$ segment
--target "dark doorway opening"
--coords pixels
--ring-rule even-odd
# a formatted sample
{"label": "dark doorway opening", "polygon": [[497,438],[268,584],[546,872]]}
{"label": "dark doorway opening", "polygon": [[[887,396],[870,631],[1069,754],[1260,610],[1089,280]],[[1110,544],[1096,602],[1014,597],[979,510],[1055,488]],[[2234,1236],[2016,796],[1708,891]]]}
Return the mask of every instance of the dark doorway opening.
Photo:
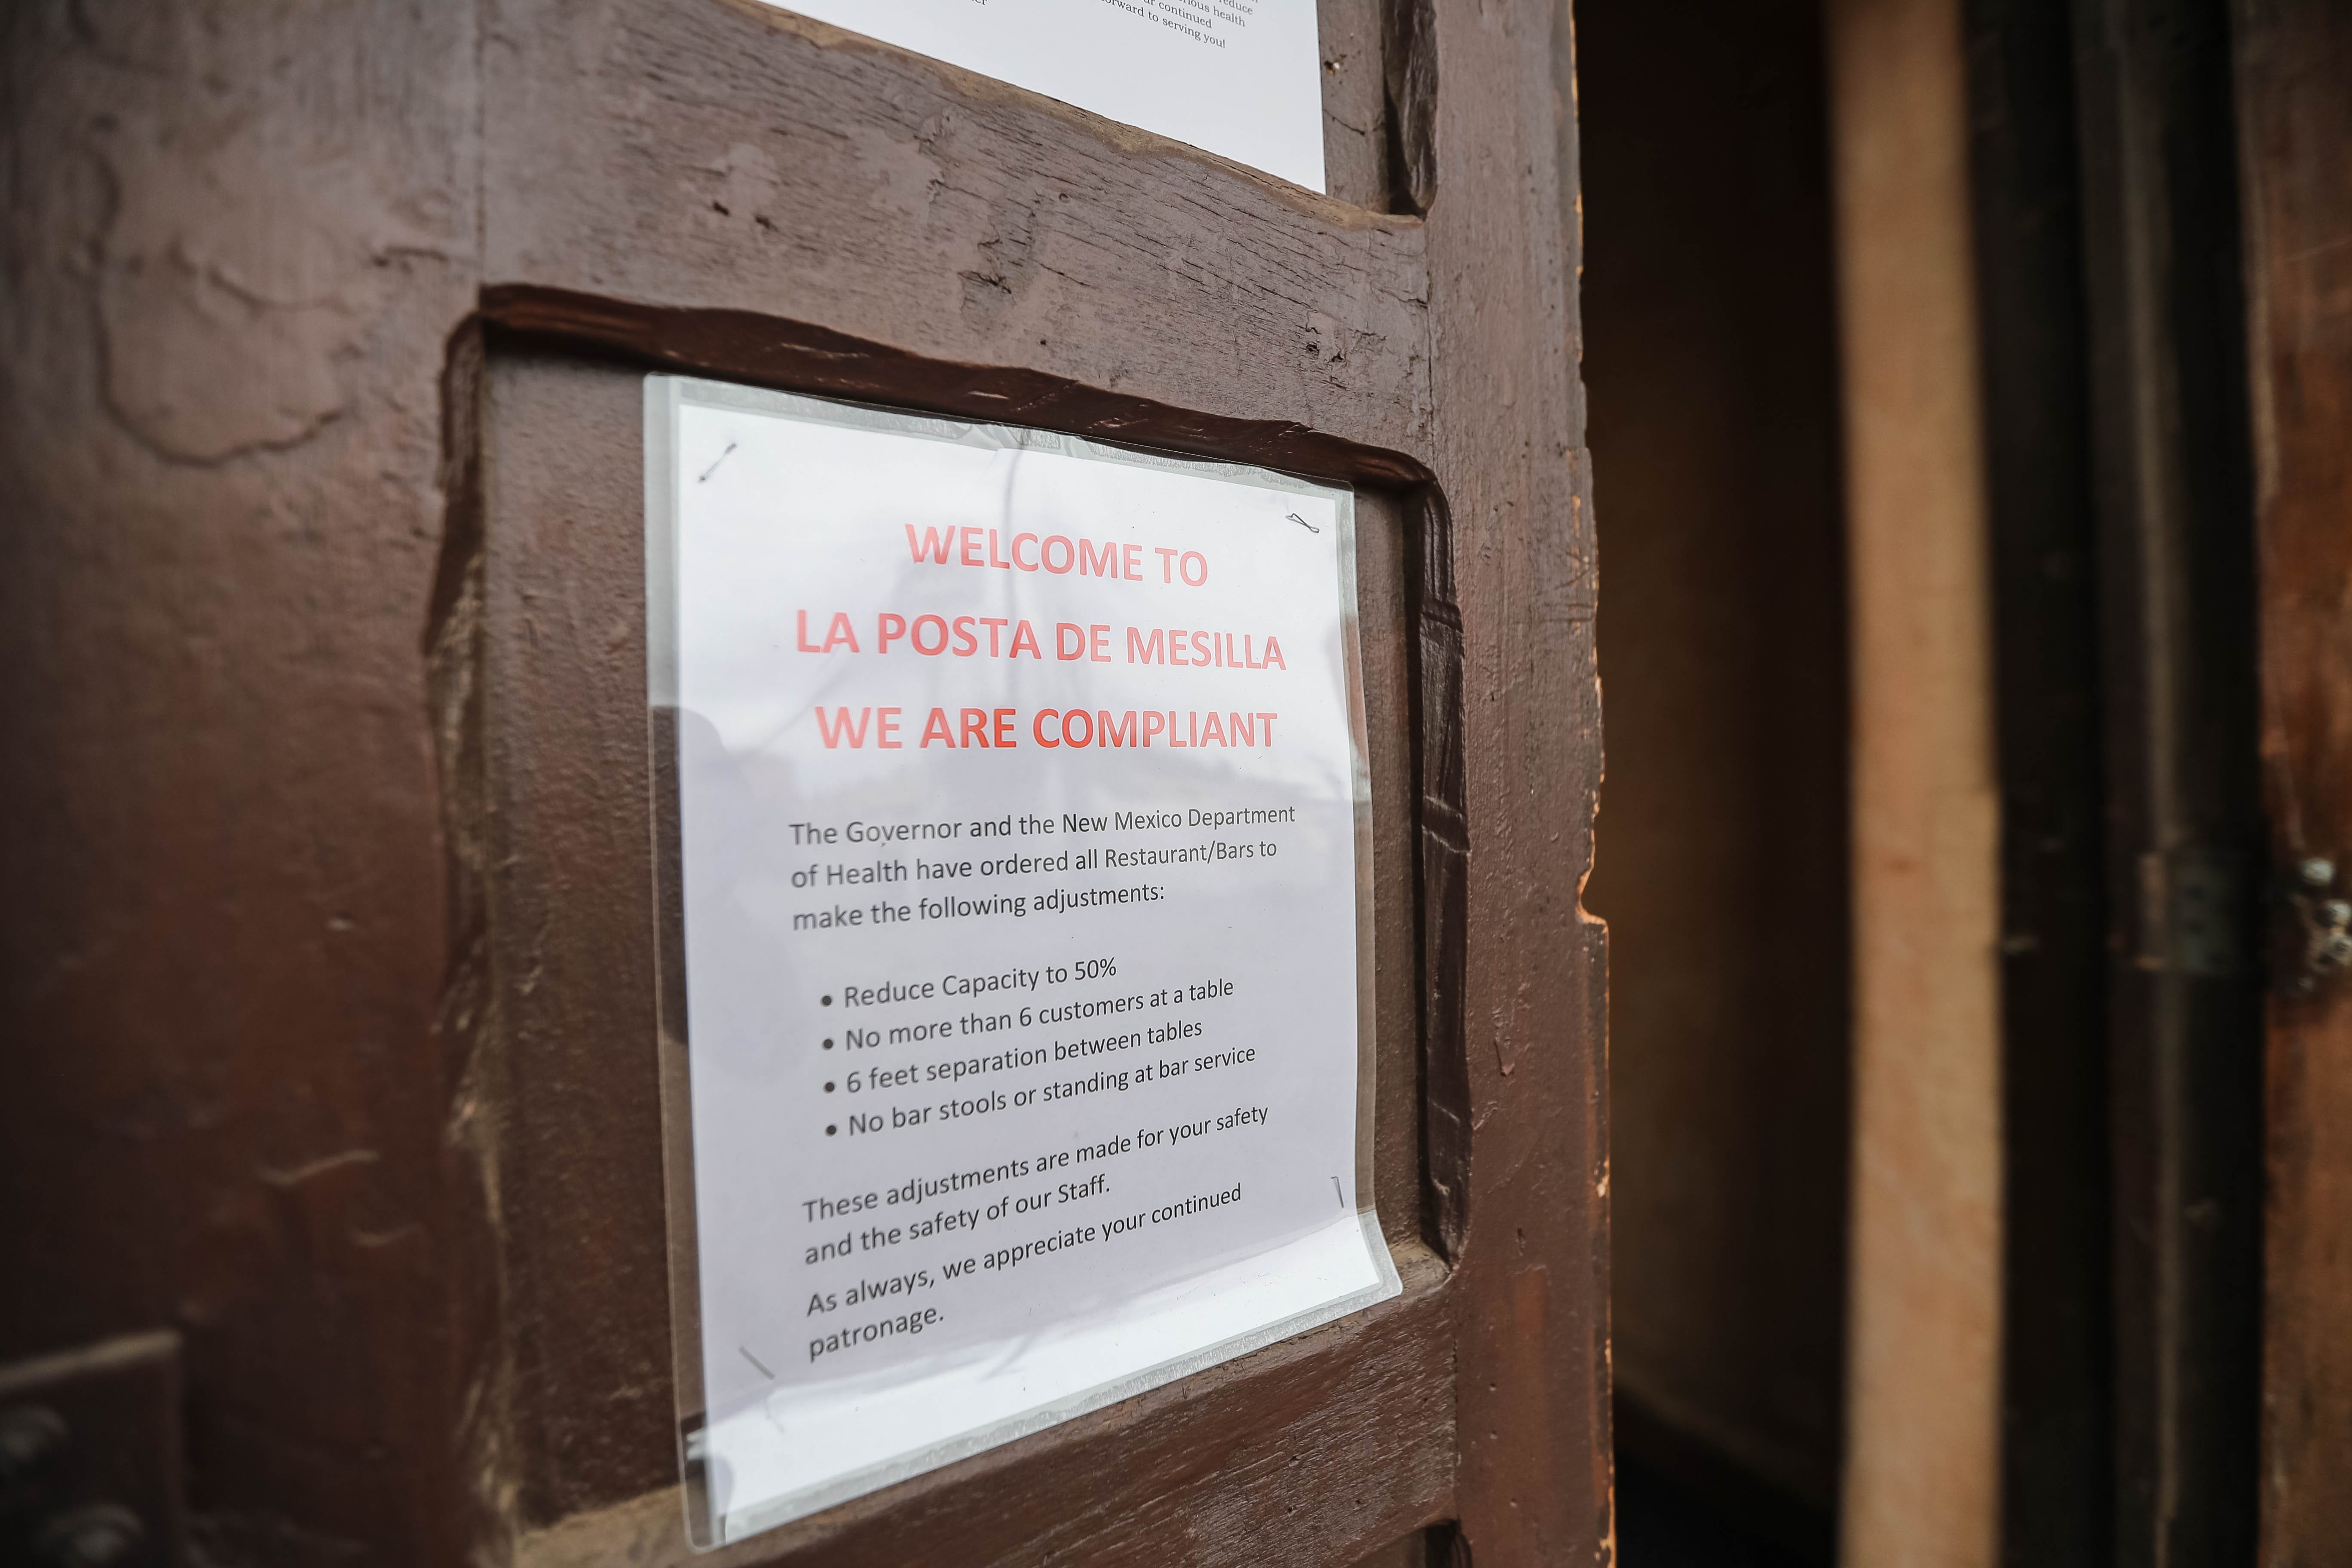
{"label": "dark doorway opening", "polygon": [[1849,1025],[1846,630],[1836,341],[1821,12],[1801,0],[1707,0],[1683,5],[1587,0],[1576,11],[1584,205],[1586,361],[1605,596],[1599,628],[1609,763],[1588,906],[1612,925],[1612,1273],[1622,1558],[1632,1568],[1690,1562],[1831,1562],[1843,1403]]}

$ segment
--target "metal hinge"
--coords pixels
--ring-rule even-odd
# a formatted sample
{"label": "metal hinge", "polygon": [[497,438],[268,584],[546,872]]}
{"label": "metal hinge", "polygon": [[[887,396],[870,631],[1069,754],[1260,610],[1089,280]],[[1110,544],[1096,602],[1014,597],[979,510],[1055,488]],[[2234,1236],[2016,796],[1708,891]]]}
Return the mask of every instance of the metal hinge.
{"label": "metal hinge", "polygon": [[2201,978],[2225,977],[2243,973],[2247,966],[2254,910],[2242,857],[2232,852],[2185,845],[2168,854],[2150,850],[2139,856],[2140,910],[2137,964],[2141,969]]}

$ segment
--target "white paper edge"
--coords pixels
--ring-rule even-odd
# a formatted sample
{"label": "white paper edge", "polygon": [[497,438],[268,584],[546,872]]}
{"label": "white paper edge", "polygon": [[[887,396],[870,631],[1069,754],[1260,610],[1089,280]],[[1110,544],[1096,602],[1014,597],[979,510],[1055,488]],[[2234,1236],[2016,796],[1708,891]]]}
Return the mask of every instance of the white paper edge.
{"label": "white paper edge", "polygon": [[[1216,1343],[871,1467],[718,1518],[711,1540],[698,1532],[689,1485],[679,1486],[688,1543],[698,1552],[730,1544],[1181,1379],[1402,1295],[1402,1281],[1378,1219],[1374,1178],[1377,1014],[1371,802],[1355,549],[1353,491],[1253,465],[1196,459],[1105,444],[1066,433],[958,420],[663,373],[648,373],[644,386],[645,516],[648,710],[677,705],[676,532],[679,480],[677,465],[678,412],[687,403],[793,417],[808,422],[911,436],[982,448],[1042,451],[1118,462],[1330,499],[1334,502],[1355,810],[1359,1045],[1357,1145],[1358,1221],[1378,1279],[1373,1285]],[[698,1250],[690,1200],[681,1211],[675,1193],[666,1194],[673,1315],[692,1314],[699,1342]],[[685,1169],[691,1171],[690,1076],[682,1070],[662,1073],[664,1141],[685,1137]],[[705,1411],[698,1353],[690,1368],[681,1361],[674,1326],[673,1351],[682,1467],[691,1441],[683,1421]],[[687,1042],[661,1038],[660,1048],[684,1055]],[[676,1085],[690,1103],[675,1106]],[[665,1155],[666,1184],[675,1154]],[[656,931],[656,971],[662,946]]]}

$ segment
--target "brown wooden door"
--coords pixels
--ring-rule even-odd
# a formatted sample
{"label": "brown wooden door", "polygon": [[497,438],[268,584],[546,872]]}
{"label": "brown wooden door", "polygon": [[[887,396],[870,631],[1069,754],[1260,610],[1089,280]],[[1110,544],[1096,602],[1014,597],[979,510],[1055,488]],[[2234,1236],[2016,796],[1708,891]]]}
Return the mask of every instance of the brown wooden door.
{"label": "brown wooden door", "polygon": [[2252,405],[2262,671],[2262,753],[2278,925],[2268,1016],[2260,1562],[2279,1567],[2343,1561],[2352,1531],[2352,1356],[2344,1327],[2352,1291],[2352,1000],[2345,983],[2344,910],[2352,868],[2352,640],[2344,605],[2352,584],[2352,102],[2343,86],[2352,68],[2352,28],[2339,5],[2290,3],[2234,6]]}
{"label": "brown wooden door", "polygon": [[659,369],[1261,465],[1356,489],[1379,911],[1376,1184],[1403,1295],[1309,1333],[729,1549],[726,1562],[1004,1563],[1591,1562],[1610,1553],[1602,931],[1580,910],[1601,766],[1590,478],[1578,378],[1576,141],[1570,17],[1553,0],[1320,0],[1328,195],[747,0],[489,0],[428,7],[14,6],[2,23],[11,191],[0,510],[6,517],[7,1035],[22,1047],[0,1115],[13,1281],[0,1295],[0,1361],[160,1326],[181,1335],[192,1529],[221,1562],[680,1562],[647,859],[639,384]]}

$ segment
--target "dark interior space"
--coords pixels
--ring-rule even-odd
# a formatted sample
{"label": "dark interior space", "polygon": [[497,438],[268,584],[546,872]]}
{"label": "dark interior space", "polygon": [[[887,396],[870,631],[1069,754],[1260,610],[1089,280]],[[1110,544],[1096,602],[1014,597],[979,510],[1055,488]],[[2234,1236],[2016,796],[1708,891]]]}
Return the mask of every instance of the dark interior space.
{"label": "dark interior space", "polygon": [[2112,1373],[2106,921],[2103,836],[2106,830],[2098,669],[2098,557],[2095,531],[2074,25],[2066,8],[2026,0],[1974,0],[1969,5],[1973,237],[1979,313],[2002,837],[2002,1102],[2005,1190],[2035,1195],[2004,1214],[2001,1514],[2005,1562],[2020,1564],[2113,1562]]}
{"label": "dark interior space", "polygon": [[1633,1568],[1685,1562],[1830,1562],[1840,1458],[1848,1095],[1847,686],[1836,368],[1821,19],[1811,4],[1590,0],[1577,8],[1586,247],[1585,309],[1599,536],[1610,592],[1599,637],[1609,738],[1595,871],[1585,901],[1612,926],[1612,1261],[1622,1560]]}
{"label": "dark interior space", "polygon": [[1768,1532],[1752,1528],[1736,1506],[1727,1509],[1717,1503],[1705,1484],[1688,1485],[1621,1446],[1616,1481],[1618,1560],[1631,1568],[1807,1568],[1815,1557],[1805,1550],[1782,1545]]}

